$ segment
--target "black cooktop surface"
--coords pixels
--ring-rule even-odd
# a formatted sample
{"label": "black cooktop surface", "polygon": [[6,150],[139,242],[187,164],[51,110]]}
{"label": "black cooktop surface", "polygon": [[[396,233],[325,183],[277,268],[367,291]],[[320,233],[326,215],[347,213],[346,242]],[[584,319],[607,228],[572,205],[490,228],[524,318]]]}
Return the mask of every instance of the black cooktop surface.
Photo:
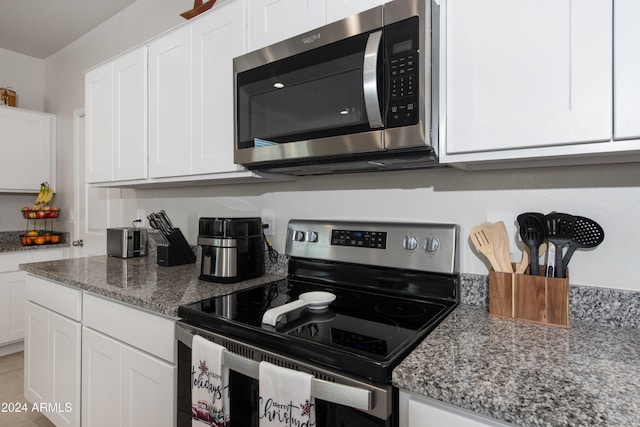
{"label": "black cooktop surface", "polygon": [[[244,340],[272,351],[288,353],[304,360],[310,360],[352,373],[356,373],[381,381],[388,381],[393,367],[455,306],[455,302],[431,300],[427,298],[398,296],[375,292],[307,282],[291,279],[286,279],[257,287],[179,307],[179,316],[187,322],[199,327]],[[269,309],[297,300],[301,293],[319,290],[334,293],[337,297],[326,309],[318,310],[299,308],[282,316],[274,327],[262,323],[263,314]]]}

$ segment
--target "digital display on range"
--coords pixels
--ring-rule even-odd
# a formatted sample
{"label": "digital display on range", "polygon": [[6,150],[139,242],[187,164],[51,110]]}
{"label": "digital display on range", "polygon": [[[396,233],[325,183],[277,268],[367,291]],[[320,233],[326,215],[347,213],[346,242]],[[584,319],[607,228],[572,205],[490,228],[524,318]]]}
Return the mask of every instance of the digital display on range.
{"label": "digital display on range", "polygon": [[380,232],[360,230],[339,230],[332,230],[331,245],[340,246],[361,247],[379,249],[386,249],[387,232]]}

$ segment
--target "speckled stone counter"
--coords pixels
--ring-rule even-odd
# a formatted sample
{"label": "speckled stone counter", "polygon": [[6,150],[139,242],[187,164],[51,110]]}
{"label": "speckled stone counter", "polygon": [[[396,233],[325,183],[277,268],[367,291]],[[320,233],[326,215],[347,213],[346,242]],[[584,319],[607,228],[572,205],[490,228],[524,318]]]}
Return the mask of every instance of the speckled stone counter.
{"label": "speckled stone counter", "polygon": [[227,294],[237,290],[248,288],[279,279],[285,276],[280,274],[267,274],[259,278],[232,284],[220,284],[199,280],[195,264],[170,267],[159,267],[156,263],[156,258],[151,256],[126,259],[103,256],[77,258],[46,262],[24,264],[20,265],[20,269],[39,276],[136,306],[169,316],[176,317],[178,306],[210,297]]}
{"label": "speckled stone counter", "polygon": [[393,372],[393,384],[399,388],[519,426],[640,426],[640,329],[636,327],[621,328],[574,321],[569,329],[558,328],[490,317],[484,307],[462,304],[429,335]]}
{"label": "speckled stone counter", "polygon": [[22,231],[6,231],[4,232],[0,232],[0,253],[21,251],[40,250],[69,247],[69,233],[64,233],[61,243],[55,244],[35,245],[25,246],[20,243],[20,235],[25,233]]}

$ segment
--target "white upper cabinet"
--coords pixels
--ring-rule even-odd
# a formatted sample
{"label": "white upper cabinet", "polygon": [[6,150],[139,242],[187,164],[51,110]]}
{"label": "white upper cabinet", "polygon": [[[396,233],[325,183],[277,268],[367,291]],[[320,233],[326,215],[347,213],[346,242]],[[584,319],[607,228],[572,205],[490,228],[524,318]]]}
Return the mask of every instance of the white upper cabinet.
{"label": "white upper cabinet", "polygon": [[143,179],[147,177],[147,130],[146,126],[147,102],[147,85],[146,48],[142,47],[121,56],[112,61],[88,71],[85,76],[86,152],[86,161],[87,181],[91,183],[124,180]]}
{"label": "white upper cabinet", "polygon": [[192,92],[191,71],[191,26],[184,25],[151,42],[148,52],[149,58],[148,70],[149,88],[149,174],[150,178],[190,175],[191,171],[191,96]]}
{"label": "white upper cabinet", "polygon": [[389,0],[326,0],[326,22],[329,23],[337,21],[383,4],[389,2]]}
{"label": "white upper cabinet", "polygon": [[269,45],[289,38],[321,26],[327,22],[325,12],[326,0],[250,0],[248,4],[249,51],[256,50]]}
{"label": "white upper cabinet", "polygon": [[[441,4],[441,90],[444,100],[441,105],[441,145],[441,159],[446,162],[460,159],[472,161],[514,158],[532,156],[531,149],[611,140],[613,95],[612,90],[612,0],[443,0]],[[557,153],[550,149],[543,154],[551,156]]]}
{"label": "white upper cabinet", "polygon": [[114,180],[125,180],[142,179],[147,177],[147,55],[146,47],[141,47],[114,60],[114,99],[115,113],[114,146]]}
{"label": "white upper cabinet", "polygon": [[616,0],[614,10],[614,99],[614,139],[640,139],[640,56],[638,52],[638,43],[640,39],[640,27],[638,23],[640,19],[640,2],[636,0]]}
{"label": "white upper cabinet", "polygon": [[41,182],[48,181],[55,189],[55,116],[49,114],[12,107],[1,106],[0,111],[0,141],[2,145],[2,154],[0,158],[0,191],[17,192],[38,192]]}
{"label": "white upper cabinet", "polygon": [[234,164],[233,152],[234,128],[233,95],[234,91],[233,58],[246,52],[246,32],[244,26],[244,1],[231,1],[216,8],[213,13],[205,14],[200,19],[193,22],[192,29],[193,72],[192,105],[192,137],[193,141],[192,160],[192,174],[200,174],[243,171],[244,167]]}
{"label": "white upper cabinet", "polygon": [[298,35],[303,33],[383,4],[391,0],[250,0],[248,6],[249,51],[256,50],[269,45]]}
{"label": "white upper cabinet", "polygon": [[86,175],[87,183],[111,181],[113,177],[113,144],[114,124],[113,63],[108,63],[88,71],[85,75],[85,101]]}

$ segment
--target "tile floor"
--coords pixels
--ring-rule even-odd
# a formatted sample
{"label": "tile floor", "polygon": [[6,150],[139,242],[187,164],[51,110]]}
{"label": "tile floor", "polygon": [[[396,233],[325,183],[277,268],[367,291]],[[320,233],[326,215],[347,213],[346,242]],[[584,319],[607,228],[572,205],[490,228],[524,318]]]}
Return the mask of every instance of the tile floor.
{"label": "tile floor", "polygon": [[[24,427],[28,426],[43,427],[50,427],[54,425],[43,415],[37,412],[31,412],[30,407],[32,406],[24,399],[23,390],[23,367],[24,353],[20,352],[0,357],[0,427]],[[16,405],[21,406],[26,403],[27,412],[17,412],[13,409]]]}

